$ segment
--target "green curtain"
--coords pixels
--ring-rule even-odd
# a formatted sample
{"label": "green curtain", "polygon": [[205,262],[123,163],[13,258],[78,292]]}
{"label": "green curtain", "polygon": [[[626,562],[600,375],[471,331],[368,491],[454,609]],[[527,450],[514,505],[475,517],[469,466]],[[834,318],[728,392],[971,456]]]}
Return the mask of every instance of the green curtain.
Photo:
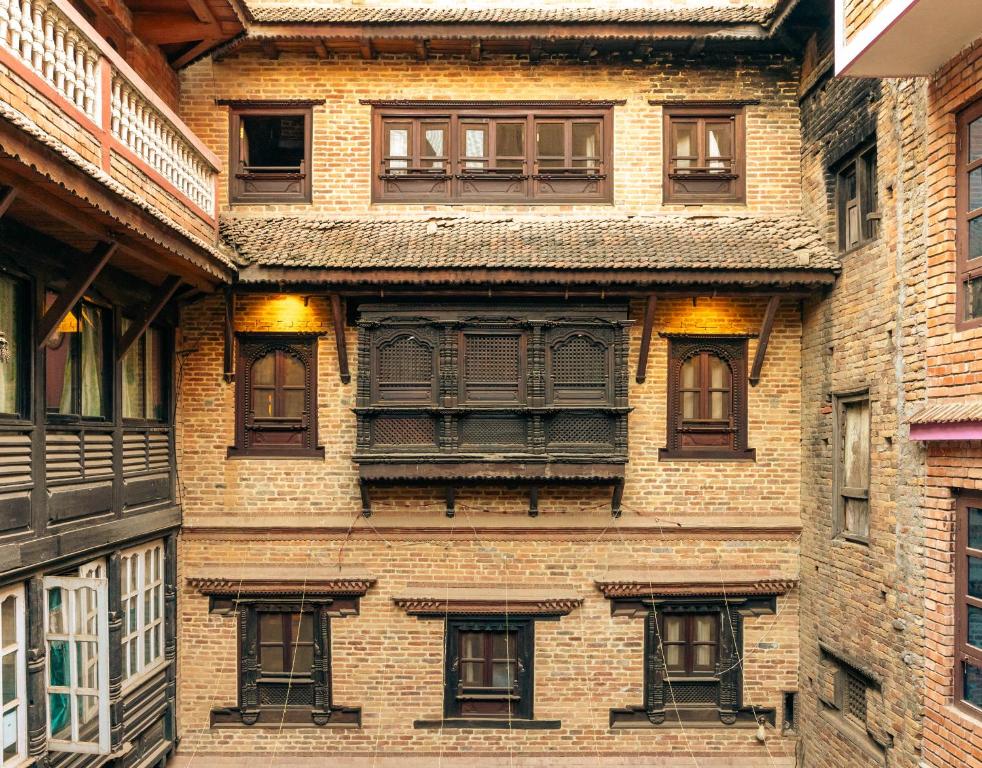
{"label": "green curtain", "polygon": [[86,304],[82,304],[81,315],[81,416],[105,418],[104,378],[103,315],[102,309]]}
{"label": "green curtain", "polygon": [[9,414],[18,412],[18,371],[19,354],[18,343],[21,330],[20,324],[23,320],[17,316],[15,311],[18,305],[17,286],[12,280],[0,276],[0,332],[6,340],[8,354],[4,360],[0,360],[0,412]]}

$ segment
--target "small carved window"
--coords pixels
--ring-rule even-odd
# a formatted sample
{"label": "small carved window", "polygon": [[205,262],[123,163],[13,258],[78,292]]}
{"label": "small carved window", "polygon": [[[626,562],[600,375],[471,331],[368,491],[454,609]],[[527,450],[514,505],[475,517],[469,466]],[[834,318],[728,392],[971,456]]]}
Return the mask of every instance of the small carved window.
{"label": "small carved window", "polygon": [[235,107],[231,113],[230,156],[233,160],[230,175],[230,200],[234,203],[282,203],[311,202],[311,162],[312,142],[311,138],[312,112],[310,106],[286,107],[257,104],[253,106]]}
{"label": "small carved window", "polygon": [[551,397],[554,402],[573,404],[582,403],[586,404],[607,402],[610,398],[610,358],[608,345],[593,336],[580,332],[574,332],[558,339],[550,348],[549,352]]}
{"label": "small carved window", "polygon": [[667,671],[673,675],[684,676],[715,675],[719,653],[719,613],[706,613],[704,614],[671,614],[663,615],[660,636]]}
{"label": "small carved window", "polygon": [[463,355],[462,395],[463,401],[469,403],[519,403],[525,400],[525,356],[526,340],[524,334],[508,333],[478,333],[464,332],[463,337],[464,357]]}
{"label": "small carved window", "polygon": [[433,346],[415,334],[406,332],[398,334],[379,343],[376,352],[375,400],[381,403],[407,403],[430,402],[434,399],[436,361]]}
{"label": "small carved window", "polygon": [[316,336],[264,335],[243,334],[239,339],[239,353],[237,397],[237,442],[230,455],[280,456],[321,455],[323,450],[316,446]]}
{"label": "small carved window", "polygon": [[687,337],[671,339],[668,397],[668,446],[661,451],[661,458],[754,458],[753,450],[747,448],[746,371],[746,340],[735,339]]}
{"label": "small carved window", "polygon": [[739,107],[708,107],[666,106],[664,110],[665,164],[664,203],[698,204],[709,202],[745,202],[744,123],[743,109]]}
{"label": "small carved window", "polygon": [[836,196],[839,251],[843,252],[854,249],[877,238],[880,215],[878,208],[877,181],[877,163],[876,144],[865,144],[839,164],[836,174]]}
{"label": "small carved window", "polygon": [[455,717],[532,719],[532,662],[533,622],[528,619],[451,619],[447,622],[447,634],[445,716]]}
{"label": "small carved window", "polygon": [[870,531],[870,504],[869,495],[871,460],[870,445],[870,401],[868,393],[835,396],[834,457],[835,512],[835,532],[839,535],[861,543],[868,543]]}

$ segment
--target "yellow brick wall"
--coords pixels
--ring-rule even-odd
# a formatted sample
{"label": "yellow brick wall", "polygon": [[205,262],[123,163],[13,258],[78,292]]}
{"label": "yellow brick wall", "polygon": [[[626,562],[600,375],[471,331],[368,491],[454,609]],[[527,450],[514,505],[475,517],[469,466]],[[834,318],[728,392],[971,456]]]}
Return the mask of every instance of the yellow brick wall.
{"label": "yellow brick wall", "polygon": [[[274,60],[251,55],[234,56],[217,63],[206,59],[185,70],[182,86],[182,118],[228,165],[228,107],[215,106],[215,99],[324,99],[326,103],[313,109],[313,205],[235,205],[234,212],[314,214],[408,214],[474,211],[501,213],[529,211],[550,215],[572,212],[596,214],[685,210],[682,206],[662,206],[662,110],[648,100],[752,99],[761,103],[746,107],[747,206],[701,206],[700,211],[788,212],[798,210],[800,193],[798,116],[796,94],[796,63],[780,56],[730,60],[725,66],[665,57],[649,65],[588,65],[559,61],[531,65],[527,59],[501,57],[479,63],[438,57],[425,62],[391,57],[367,61],[355,58],[320,59],[287,53]],[[523,99],[625,99],[625,105],[614,107],[614,205],[548,206],[463,206],[370,204],[371,107],[358,102],[364,99]],[[227,205],[229,180],[224,175],[220,182],[220,200]]]}
{"label": "yellow brick wall", "polygon": [[844,5],[843,14],[846,38],[848,41],[869,24],[878,11],[891,2],[901,0],[835,0]]}

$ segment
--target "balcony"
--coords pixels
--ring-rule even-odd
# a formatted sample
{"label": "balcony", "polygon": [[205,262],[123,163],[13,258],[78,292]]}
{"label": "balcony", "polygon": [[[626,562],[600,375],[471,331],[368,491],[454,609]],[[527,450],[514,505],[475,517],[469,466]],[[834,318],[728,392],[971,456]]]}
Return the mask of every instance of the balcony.
{"label": "balcony", "polygon": [[216,189],[220,162],[155,92],[79,14],[67,0],[0,0],[0,113],[114,191],[154,208],[173,224],[209,242],[214,242],[216,227]]}
{"label": "balcony", "polygon": [[835,36],[836,40],[836,74],[863,77],[898,77],[930,75],[979,36],[982,25],[982,4],[975,0],[836,0]]}

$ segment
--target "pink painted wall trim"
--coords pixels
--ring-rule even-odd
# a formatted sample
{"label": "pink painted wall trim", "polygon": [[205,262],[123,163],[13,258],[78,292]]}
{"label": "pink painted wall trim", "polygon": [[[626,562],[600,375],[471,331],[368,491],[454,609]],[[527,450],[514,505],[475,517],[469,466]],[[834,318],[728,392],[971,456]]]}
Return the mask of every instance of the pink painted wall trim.
{"label": "pink painted wall trim", "polygon": [[916,441],[945,441],[982,440],[982,421],[972,421],[972,422],[921,424],[912,424],[910,430],[910,439]]}

